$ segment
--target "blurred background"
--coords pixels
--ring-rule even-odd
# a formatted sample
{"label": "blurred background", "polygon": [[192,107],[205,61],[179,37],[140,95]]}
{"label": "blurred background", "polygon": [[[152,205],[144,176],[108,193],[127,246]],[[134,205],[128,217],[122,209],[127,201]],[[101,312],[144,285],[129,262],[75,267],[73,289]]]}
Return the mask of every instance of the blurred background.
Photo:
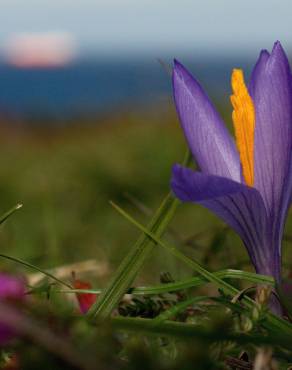
{"label": "blurred background", "polygon": [[[271,49],[275,40],[280,40],[288,53],[291,49],[292,37],[291,20],[292,4],[290,0],[251,1],[215,0],[173,2],[164,0],[77,0],[73,2],[68,0],[1,0],[0,7],[0,208],[2,213],[18,202],[24,203],[24,208],[5,224],[0,235],[1,251],[47,268],[94,258],[104,267],[104,277],[114,269],[139,234],[109,206],[108,200],[114,200],[145,223],[169,189],[169,181],[172,163],[183,160],[185,145],[172,102],[170,70],[173,58],[179,59],[193,72],[213,99],[226,122],[230,124],[231,108],[229,103],[231,70],[235,67],[243,68],[248,76],[260,50],[264,48]],[[199,207],[184,205],[179,209],[172,226],[172,236],[188,254],[200,259],[212,268],[250,268],[244,249],[236,236],[207,211]],[[157,281],[160,270],[168,270],[178,277],[189,274],[163,252],[157,251],[145,269],[145,279]],[[3,261],[3,268],[12,266]]]}

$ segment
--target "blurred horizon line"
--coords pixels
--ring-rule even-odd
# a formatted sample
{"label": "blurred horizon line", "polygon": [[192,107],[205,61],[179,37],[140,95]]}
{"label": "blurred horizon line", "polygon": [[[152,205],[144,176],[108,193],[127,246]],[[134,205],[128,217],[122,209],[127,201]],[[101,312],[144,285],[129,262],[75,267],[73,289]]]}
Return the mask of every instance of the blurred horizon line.
{"label": "blurred horizon line", "polygon": [[[29,115],[41,115],[55,117],[71,117],[75,115],[95,115],[126,108],[146,107],[150,105],[163,105],[172,95],[169,67],[171,67],[172,59],[162,58],[162,63],[156,58],[137,58],[128,59],[113,59],[87,58],[77,59],[66,66],[50,68],[21,68],[9,65],[0,59],[0,116],[23,117]],[[230,76],[233,68],[243,68],[247,80],[256,60],[248,57],[244,58],[238,55],[226,57],[207,57],[202,55],[194,57],[180,55],[179,59],[193,74],[197,78],[211,98],[220,100],[220,104],[228,104],[230,92]]]}

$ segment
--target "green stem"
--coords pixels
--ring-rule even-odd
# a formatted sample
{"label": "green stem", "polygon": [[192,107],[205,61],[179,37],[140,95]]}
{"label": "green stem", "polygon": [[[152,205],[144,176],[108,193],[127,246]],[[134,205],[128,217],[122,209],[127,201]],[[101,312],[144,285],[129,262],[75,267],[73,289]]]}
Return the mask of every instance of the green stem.
{"label": "green stem", "polygon": [[[130,293],[134,295],[156,295],[166,293],[173,292],[201,286],[209,282],[205,278],[200,276],[198,277],[194,277],[182,280],[172,283],[163,284],[155,286],[143,287],[137,287],[130,290]],[[261,275],[255,273],[247,272],[239,270],[228,269],[212,273],[221,279],[236,279],[243,280],[258,284],[266,284],[274,286],[274,280],[271,276]],[[55,290],[54,288],[53,292],[58,293],[77,293],[96,294],[100,294],[102,291],[102,289],[61,289]]]}
{"label": "green stem", "polygon": [[284,334],[278,335],[249,334],[241,333],[238,334],[229,332],[221,329],[217,331],[215,330],[207,330],[197,326],[197,325],[171,321],[165,321],[157,325],[153,325],[153,320],[149,319],[135,318],[118,317],[111,319],[112,328],[128,332],[136,332],[160,336],[164,335],[178,337],[184,339],[190,339],[197,338],[205,341],[209,343],[216,341],[234,341],[238,343],[245,344],[253,343],[257,345],[262,344],[269,344],[280,345],[286,348],[290,349],[290,337]]}

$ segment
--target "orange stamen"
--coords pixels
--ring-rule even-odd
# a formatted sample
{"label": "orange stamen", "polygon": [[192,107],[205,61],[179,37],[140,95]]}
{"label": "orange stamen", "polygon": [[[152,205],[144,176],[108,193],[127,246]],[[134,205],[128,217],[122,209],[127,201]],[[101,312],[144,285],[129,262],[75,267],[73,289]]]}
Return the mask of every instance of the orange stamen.
{"label": "orange stamen", "polygon": [[254,142],[255,120],[255,111],[252,99],[251,98],[246,87],[242,70],[238,69],[234,69],[232,73],[231,82],[233,93],[231,97],[231,102],[233,106],[233,111],[232,116],[235,133],[236,143],[240,157],[244,179],[247,185],[253,186],[254,182]]}

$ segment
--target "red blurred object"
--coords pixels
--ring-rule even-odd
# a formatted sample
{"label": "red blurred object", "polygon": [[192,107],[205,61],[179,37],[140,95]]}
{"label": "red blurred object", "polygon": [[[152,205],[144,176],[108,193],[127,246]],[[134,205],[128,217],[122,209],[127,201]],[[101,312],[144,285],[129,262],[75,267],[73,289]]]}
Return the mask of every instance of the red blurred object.
{"label": "red blurred object", "polygon": [[[77,293],[76,295],[77,297],[80,309],[83,314],[87,313],[87,312],[97,299],[97,295],[96,294],[86,293]],[[92,289],[92,285],[90,283],[75,279],[74,280],[73,285],[75,289]]]}

